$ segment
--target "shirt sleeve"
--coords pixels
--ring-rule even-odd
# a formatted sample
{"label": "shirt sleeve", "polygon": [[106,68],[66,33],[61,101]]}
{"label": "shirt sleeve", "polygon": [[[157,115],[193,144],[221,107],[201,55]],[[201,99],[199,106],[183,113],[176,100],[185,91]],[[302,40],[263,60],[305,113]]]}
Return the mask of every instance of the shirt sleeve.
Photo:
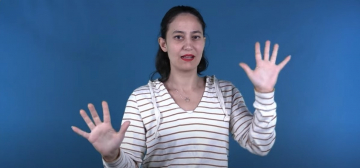
{"label": "shirt sleeve", "polygon": [[104,168],[131,168],[140,167],[146,149],[145,136],[145,129],[137,104],[136,96],[133,94],[131,94],[127,102],[125,110],[122,121],[123,124],[126,121],[130,121],[130,125],[127,130],[123,141],[120,146],[120,156],[116,160],[111,162],[107,162],[102,158]]}
{"label": "shirt sleeve", "polygon": [[267,93],[261,93],[254,90],[255,94],[255,100],[253,104],[255,110],[253,114],[249,112],[249,111],[241,94],[237,88],[233,85],[233,90],[231,111],[230,118],[230,131],[233,137],[240,145],[242,147],[246,149],[252,153],[258,155],[263,156],[267,155],[273,146],[275,141],[276,134],[275,127],[277,120],[276,108],[277,106],[274,100],[274,91]]}

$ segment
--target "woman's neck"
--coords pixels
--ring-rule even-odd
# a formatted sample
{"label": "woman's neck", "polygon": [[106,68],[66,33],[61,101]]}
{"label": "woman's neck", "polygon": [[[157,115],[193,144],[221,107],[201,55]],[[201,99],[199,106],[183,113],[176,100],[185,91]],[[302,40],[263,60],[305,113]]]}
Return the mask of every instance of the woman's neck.
{"label": "woman's neck", "polygon": [[182,73],[170,72],[169,78],[168,79],[165,83],[168,89],[172,90],[174,89],[186,91],[191,91],[203,88],[204,86],[204,82],[203,78],[198,76],[197,73]]}

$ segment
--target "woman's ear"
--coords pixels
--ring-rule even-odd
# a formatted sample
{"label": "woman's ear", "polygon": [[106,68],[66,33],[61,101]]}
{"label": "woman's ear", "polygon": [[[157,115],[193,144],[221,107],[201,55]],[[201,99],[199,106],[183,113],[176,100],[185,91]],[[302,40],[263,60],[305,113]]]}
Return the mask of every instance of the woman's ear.
{"label": "woman's ear", "polygon": [[167,52],[167,48],[166,44],[165,39],[164,40],[161,36],[160,38],[159,36],[158,41],[160,48],[164,51],[162,52]]}

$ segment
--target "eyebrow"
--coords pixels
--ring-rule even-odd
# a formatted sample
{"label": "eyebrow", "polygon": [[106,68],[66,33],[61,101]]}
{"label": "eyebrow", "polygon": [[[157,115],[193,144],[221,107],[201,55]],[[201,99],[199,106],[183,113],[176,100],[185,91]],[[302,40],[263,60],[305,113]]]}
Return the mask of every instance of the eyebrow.
{"label": "eyebrow", "polygon": [[[178,33],[185,34],[185,32],[183,31],[175,30],[173,33],[173,34]],[[194,31],[192,31],[191,34],[200,33],[201,35],[202,32],[198,30]]]}

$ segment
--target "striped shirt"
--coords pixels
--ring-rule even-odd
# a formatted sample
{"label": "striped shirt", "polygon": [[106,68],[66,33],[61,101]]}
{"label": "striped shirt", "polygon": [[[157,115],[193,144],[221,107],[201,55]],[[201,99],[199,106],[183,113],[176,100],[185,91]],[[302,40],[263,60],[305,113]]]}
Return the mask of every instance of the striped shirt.
{"label": "striped shirt", "polygon": [[276,120],[276,104],[274,100],[274,92],[264,93],[260,93],[255,90],[254,113],[250,113],[239,90],[230,81],[219,80],[214,76],[206,76],[205,91],[198,106],[192,111],[186,111],[177,105],[165,87],[163,83],[157,80],[153,81],[149,81],[148,85],[141,86],[134,90],[127,102],[122,122],[131,121],[131,123],[120,146],[120,157],[116,160],[112,162],[106,162],[102,160],[105,168],[110,168],[157,167],[228,167],[229,141],[229,132],[239,145],[254,154],[263,156],[267,155],[274,144],[276,135],[275,130]]}

